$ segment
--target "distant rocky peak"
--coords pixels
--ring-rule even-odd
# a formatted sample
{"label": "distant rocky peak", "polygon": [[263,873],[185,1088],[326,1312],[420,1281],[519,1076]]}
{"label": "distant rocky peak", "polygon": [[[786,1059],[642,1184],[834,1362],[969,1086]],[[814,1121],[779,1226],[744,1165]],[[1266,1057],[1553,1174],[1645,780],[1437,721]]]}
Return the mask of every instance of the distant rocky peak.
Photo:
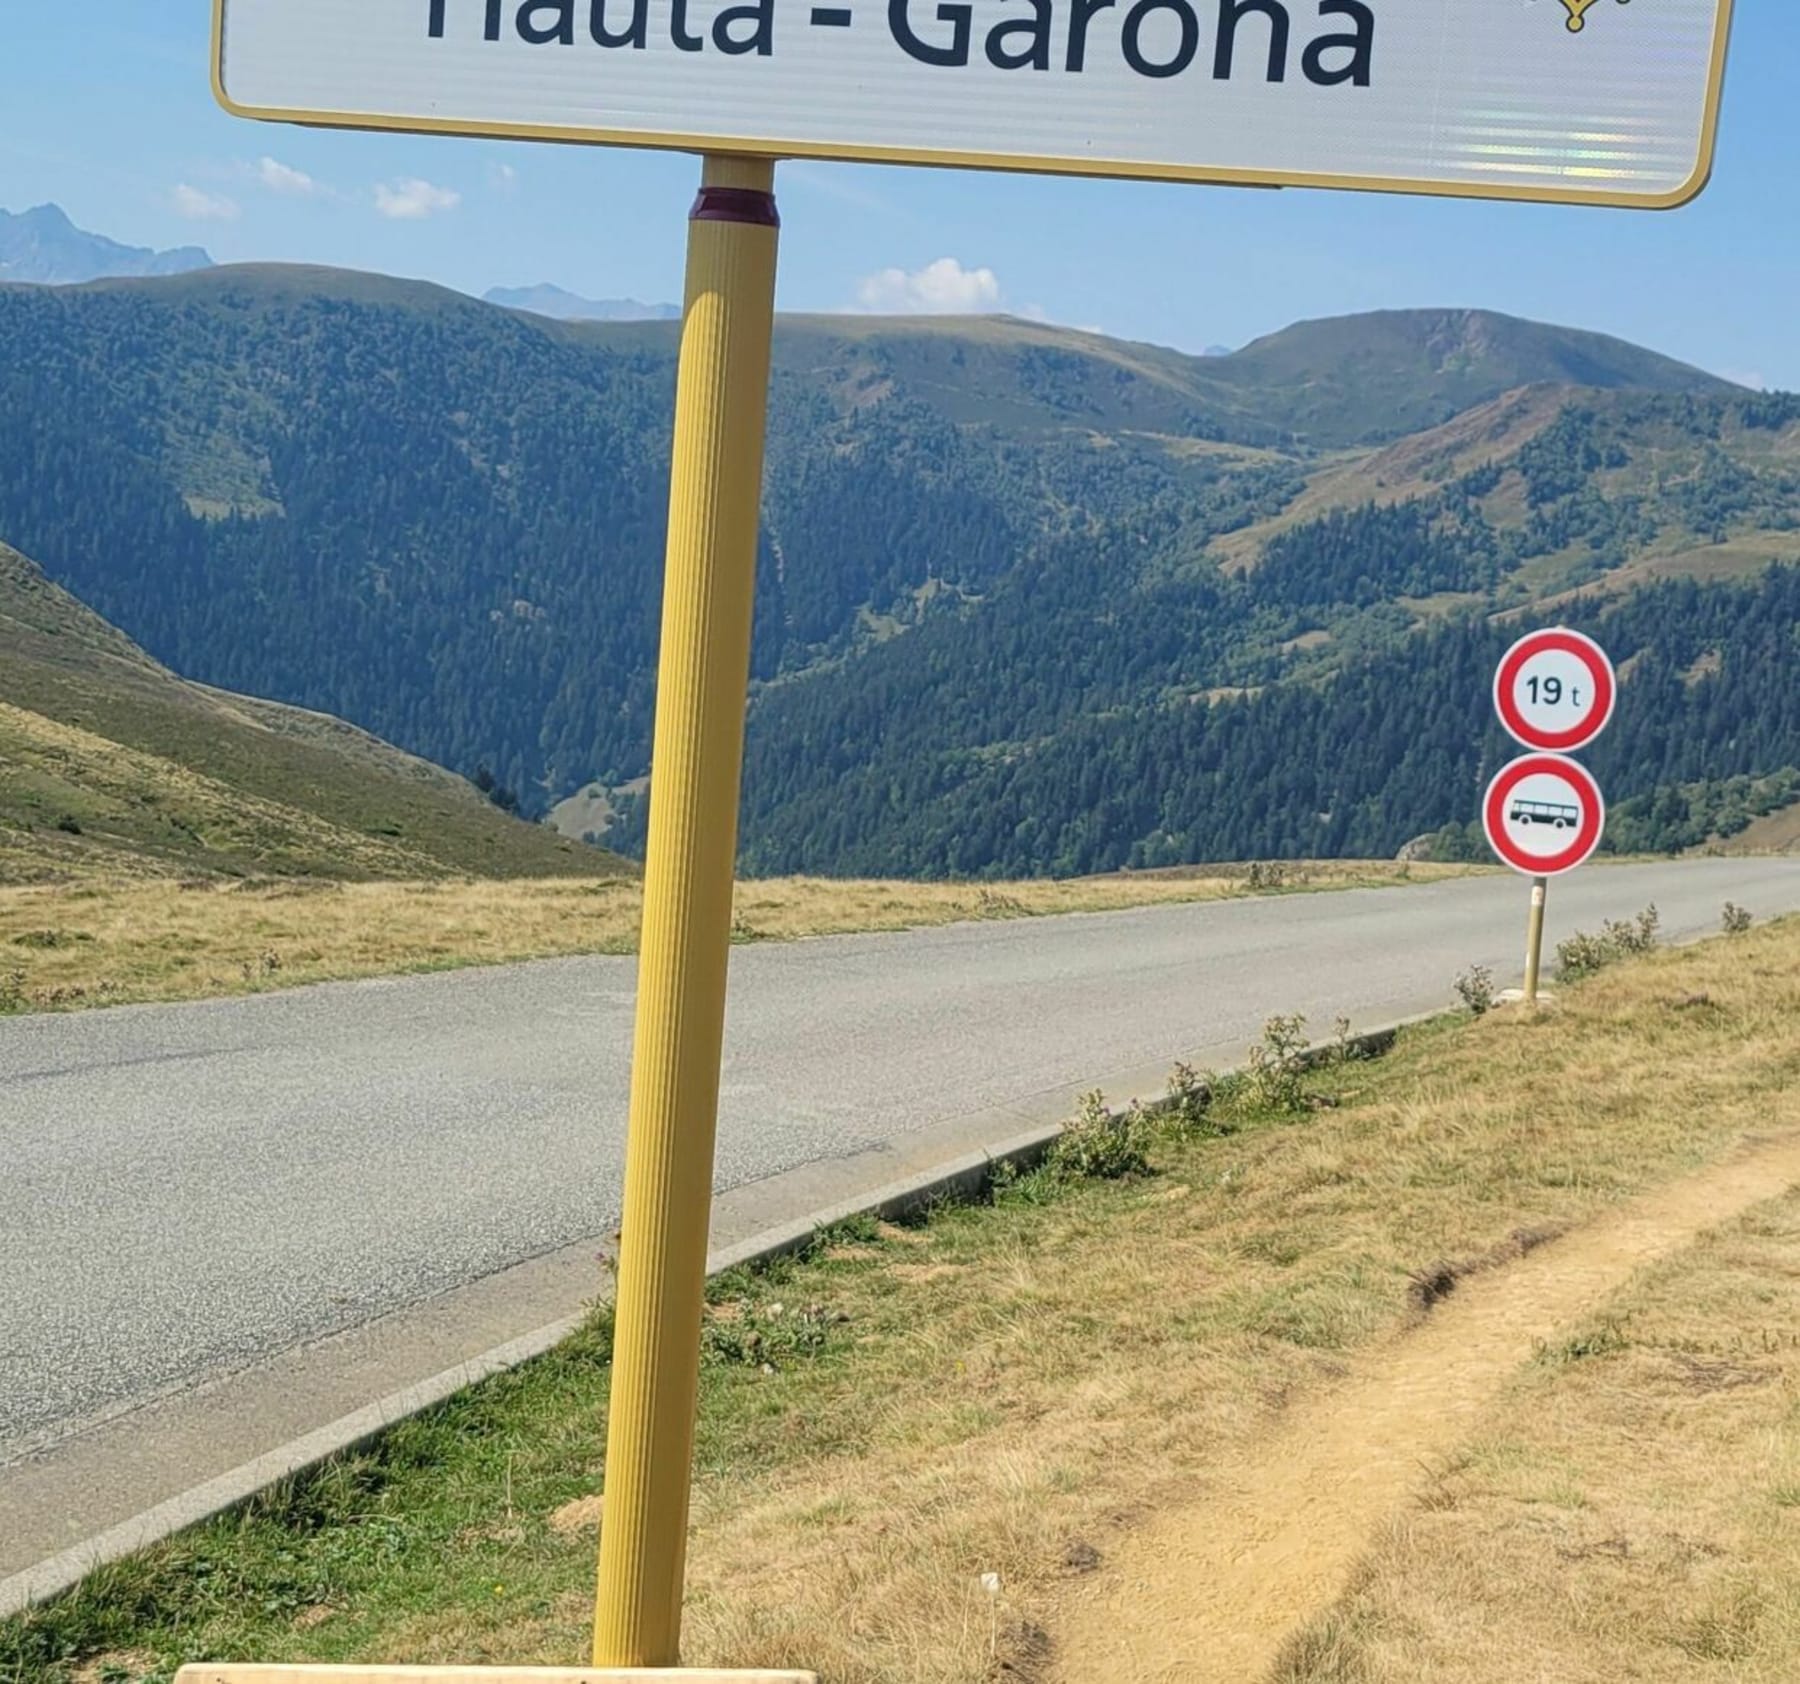
{"label": "distant rocky peak", "polygon": [[190,246],[163,251],[129,246],[78,228],[59,205],[47,203],[16,214],[0,209],[0,282],[58,285],[77,284],[104,278],[173,275],[214,266],[212,257],[202,248]]}

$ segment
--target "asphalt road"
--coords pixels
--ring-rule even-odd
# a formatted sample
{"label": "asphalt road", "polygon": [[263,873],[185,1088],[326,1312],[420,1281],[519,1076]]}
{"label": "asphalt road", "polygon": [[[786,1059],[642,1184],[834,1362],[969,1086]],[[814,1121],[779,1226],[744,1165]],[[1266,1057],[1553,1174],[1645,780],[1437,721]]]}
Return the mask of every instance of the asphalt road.
{"label": "asphalt road", "polygon": [[[0,1464],[142,1403],[616,1228],[635,971],[632,960],[599,958],[315,988],[237,1001],[0,1020]],[[1304,896],[741,948],[735,951],[717,1176],[723,1190],[1057,1087],[1192,1056],[1239,1052],[1271,1012],[1303,1010],[1321,1032],[1340,1014],[1365,1024],[1449,1004],[1451,977],[1479,961],[1511,980],[1518,972],[1527,891],[1519,879],[1494,877],[1394,890]],[[1763,916],[1800,909],[1800,860],[1714,861],[1590,870],[1551,888],[1549,941],[1656,901],[1670,937],[1714,929],[1728,896]]]}

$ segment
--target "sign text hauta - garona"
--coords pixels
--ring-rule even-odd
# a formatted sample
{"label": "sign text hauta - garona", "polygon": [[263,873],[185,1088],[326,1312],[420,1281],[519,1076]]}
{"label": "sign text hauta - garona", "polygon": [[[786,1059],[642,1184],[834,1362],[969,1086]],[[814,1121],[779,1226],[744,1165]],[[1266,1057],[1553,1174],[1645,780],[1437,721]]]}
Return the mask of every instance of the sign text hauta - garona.
{"label": "sign text hauta - garona", "polygon": [[[885,28],[900,51],[921,64],[957,69],[983,61],[1002,70],[1084,72],[1105,40],[1138,75],[1162,80],[1195,69],[1217,80],[1247,78],[1282,84],[1295,75],[1317,86],[1370,85],[1375,39],[1375,5],[1361,0],[1316,0],[1316,21],[1305,0],[885,0],[860,0],[862,7],[885,9]],[[424,0],[430,39],[445,39],[466,31],[490,42],[513,40],[545,48],[647,49],[651,43],[648,0]],[[669,0],[667,28],[673,48],[694,54],[711,48],[726,55],[772,55],[775,49],[775,0],[745,0],[715,7],[707,0]],[[793,7],[796,25],[849,27],[850,7]]]}

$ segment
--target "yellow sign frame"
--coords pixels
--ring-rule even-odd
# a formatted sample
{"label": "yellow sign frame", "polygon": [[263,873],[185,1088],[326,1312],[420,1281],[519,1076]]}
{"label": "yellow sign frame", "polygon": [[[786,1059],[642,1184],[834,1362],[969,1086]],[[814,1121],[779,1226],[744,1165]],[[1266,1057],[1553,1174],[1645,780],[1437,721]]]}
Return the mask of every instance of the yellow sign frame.
{"label": "yellow sign frame", "polygon": [[1702,127],[1701,148],[1694,172],[1681,187],[1663,194],[1637,195],[1599,188],[1520,186],[1221,169],[1097,159],[1058,159],[926,149],[638,131],[626,131],[255,107],[235,101],[224,86],[225,0],[213,0],[212,83],[215,100],[228,113],[239,118],[316,127],[410,134],[436,134],[766,158],[894,164],[1001,172],[1269,188],[1312,188],[1448,198],[1662,210],[1684,207],[1705,190],[1714,168],[1727,53],[1736,0],[1720,0]]}

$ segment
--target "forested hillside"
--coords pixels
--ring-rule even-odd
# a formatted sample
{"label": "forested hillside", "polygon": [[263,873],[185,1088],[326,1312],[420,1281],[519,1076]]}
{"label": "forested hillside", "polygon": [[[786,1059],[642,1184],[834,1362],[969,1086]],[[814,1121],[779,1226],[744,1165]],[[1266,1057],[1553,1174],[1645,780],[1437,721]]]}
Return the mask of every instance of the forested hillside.
{"label": "forested hillside", "polygon": [[[951,703],[964,689],[919,638],[907,652],[910,670],[891,679],[797,684],[764,701],[753,726],[746,818],[750,869],[778,873],[828,862],[842,872],[1068,874],[1230,859],[1389,855],[1431,830],[1439,858],[1485,857],[1472,825],[1486,780],[1517,750],[1493,722],[1489,687],[1498,657],[1520,628],[1472,615],[1364,655],[1319,680],[1278,682],[1246,693],[1170,693],[1158,683],[1100,686],[1078,673],[1061,706],[1042,694],[964,714]],[[1671,581],[1635,592],[1599,614],[1586,605],[1566,619],[1600,637],[1626,670],[1617,718],[1589,758],[1614,804],[1613,845],[1631,849],[1691,846],[1800,796],[1800,568],[1785,566],[1743,586]],[[1185,611],[1192,635],[1167,637],[1184,659],[1213,619],[1198,591],[1169,602],[1169,621]]]}
{"label": "forested hillside", "polygon": [[[1473,706],[1462,668],[1487,660],[1500,615],[1599,614],[1651,679],[1685,579],[1746,580],[1800,552],[1800,410],[1613,339],[1465,310],[1306,323],[1226,357],[1199,358],[1011,320],[795,319],[778,333],[758,596],[744,851],[752,867],[832,871],[1037,872],[1251,854],[1384,850],[1464,815],[1485,746],[1453,712],[1435,749],[1402,706]],[[485,767],[533,813],[589,783],[616,789],[648,770],[675,325],[547,322],[417,284],[309,269],[229,269],[55,291],[0,287],[0,529],[159,659],[205,681],[329,711],[469,775]],[[1622,769],[1625,797],[1732,771],[1765,780],[1800,762],[1791,727],[1739,718],[1774,656],[1720,634],[1686,696],[1731,762],[1694,773],[1674,750]],[[1793,590],[1776,574],[1749,615],[1792,633]],[[1742,591],[1704,592],[1691,614],[1736,622]]]}

